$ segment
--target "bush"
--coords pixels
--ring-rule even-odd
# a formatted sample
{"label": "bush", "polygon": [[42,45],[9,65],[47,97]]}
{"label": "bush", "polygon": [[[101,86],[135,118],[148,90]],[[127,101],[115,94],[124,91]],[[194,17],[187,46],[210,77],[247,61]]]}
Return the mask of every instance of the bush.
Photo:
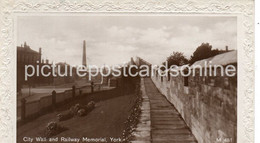
{"label": "bush", "polygon": [[73,115],[77,115],[78,111],[79,110],[83,107],[79,105],[81,104],[76,104],[76,105],[71,107],[70,109],[70,113]]}
{"label": "bush", "polygon": [[69,119],[73,117],[73,114],[69,111],[63,114],[61,113],[57,115],[58,122],[59,121],[64,121]]}
{"label": "bush", "polygon": [[87,113],[85,109],[81,109],[79,110],[77,115],[79,116],[83,116],[87,114],[85,113]]}
{"label": "bush", "polygon": [[95,108],[95,102],[94,101],[90,101],[87,105],[82,106],[82,107],[79,111],[81,112],[79,113],[78,111],[78,115],[80,116],[83,116],[90,112],[91,111]]}
{"label": "bush", "polygon": [[94,101],[90,101],[87,105],[88,110],[93,110],[95,107],[95,102]]}
{"label": "bush", "polygon": [[57,117],[58,121],[62,121],[67,120],[75,116],[84,116],[95,108],[95,103],[94,101],[90,101],[87,105],[82,106],[79,104],[77,104],[71,107],[67,113],[63,114],[61,113],[57,115]]}
{"label": "bush", "polygon": [[57,123],[52,121],[53,122],[49,122],[46,127],[45,132],[45,136],[50,137],[56,135],[65,130],[66,130],[66,128],[61,126]]}

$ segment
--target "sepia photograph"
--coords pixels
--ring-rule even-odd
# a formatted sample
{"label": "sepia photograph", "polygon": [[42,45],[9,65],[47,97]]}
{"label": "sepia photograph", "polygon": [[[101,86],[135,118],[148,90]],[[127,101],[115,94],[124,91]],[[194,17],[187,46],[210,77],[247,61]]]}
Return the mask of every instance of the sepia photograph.
{"label": "sepia photograph", "polygon": [[16,49],[16,101],[17,143],[69,143],[82,143],[86,142],[95,143],[109,142],[130,143],[237,143],[238,99],[238,48],[238,17],[230,15],[182,14],[88,14],[84,13],[76,14],[33,14],[29,15],[23,14],[18,15],[15,21]]}

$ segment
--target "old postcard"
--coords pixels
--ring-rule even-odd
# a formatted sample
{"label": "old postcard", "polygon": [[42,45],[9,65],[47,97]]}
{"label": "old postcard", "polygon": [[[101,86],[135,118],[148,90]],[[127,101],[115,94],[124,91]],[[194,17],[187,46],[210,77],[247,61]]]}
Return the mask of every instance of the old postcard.
{"label": "old postcard", "polygon": [[122,143],[130,142],[135,143],[248,143],[254,142],[254,72],[253,68],[254,60],[254,1],[249,1],[190,1],[167,1],[163,2],[151,1],[77,1],[6,1],[1,2],[1,79],[0,116],[1,142],[34,143]]}

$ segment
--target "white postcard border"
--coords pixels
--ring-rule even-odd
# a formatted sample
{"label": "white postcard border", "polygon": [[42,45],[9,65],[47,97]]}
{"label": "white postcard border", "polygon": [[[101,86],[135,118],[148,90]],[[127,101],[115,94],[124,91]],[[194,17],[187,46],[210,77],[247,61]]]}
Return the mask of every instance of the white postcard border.
{"label": "white postcard border", "polygon": [[233,14],[238,15],[238,70],[238,120],[237,131],[238,129],[237,140],[240,143],[254,143],[254,59],[254,1],[252,0],[199,0],[164,0],[166,1],[150,0],[135,1],[133,0],[113,0],[115,1],[107,0],[98,1],[96,0],[56,0],[52,1],[44,0],[1,0],[0,3],[0,59],[0,136],[0,142],[7,143],[12,143],[16,142],[16,63],[15,26],[15,18],[17,13],[29,14],[32,13],[46,13],[67,12],[63,14],[71,12],[89,13],[90,12],[111,14],[112,13],[143,13],[156,14],[160,13],[187,14]]}

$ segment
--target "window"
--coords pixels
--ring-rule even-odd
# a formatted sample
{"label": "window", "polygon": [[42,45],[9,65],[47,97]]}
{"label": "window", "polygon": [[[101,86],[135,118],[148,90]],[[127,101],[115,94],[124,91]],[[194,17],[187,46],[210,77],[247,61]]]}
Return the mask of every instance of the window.
{"label": "window", "polygon": [[168,71],[168,75],[167,78],[168,76],[168,81],[170,81],[171,76],[170,71]]}
{"label": "window", "polygon": [[184,86],[188,86],[188,76],[185,76],[184,79]]}
{"label": "window", "polygon": [[188,72],[189,69],[185,69],[187,70],[184,70],[184,75],[187,75],[185,76],[184,77],[184,86],[188,86],[189,83],[188,78],[188,74],[189,70]]}

